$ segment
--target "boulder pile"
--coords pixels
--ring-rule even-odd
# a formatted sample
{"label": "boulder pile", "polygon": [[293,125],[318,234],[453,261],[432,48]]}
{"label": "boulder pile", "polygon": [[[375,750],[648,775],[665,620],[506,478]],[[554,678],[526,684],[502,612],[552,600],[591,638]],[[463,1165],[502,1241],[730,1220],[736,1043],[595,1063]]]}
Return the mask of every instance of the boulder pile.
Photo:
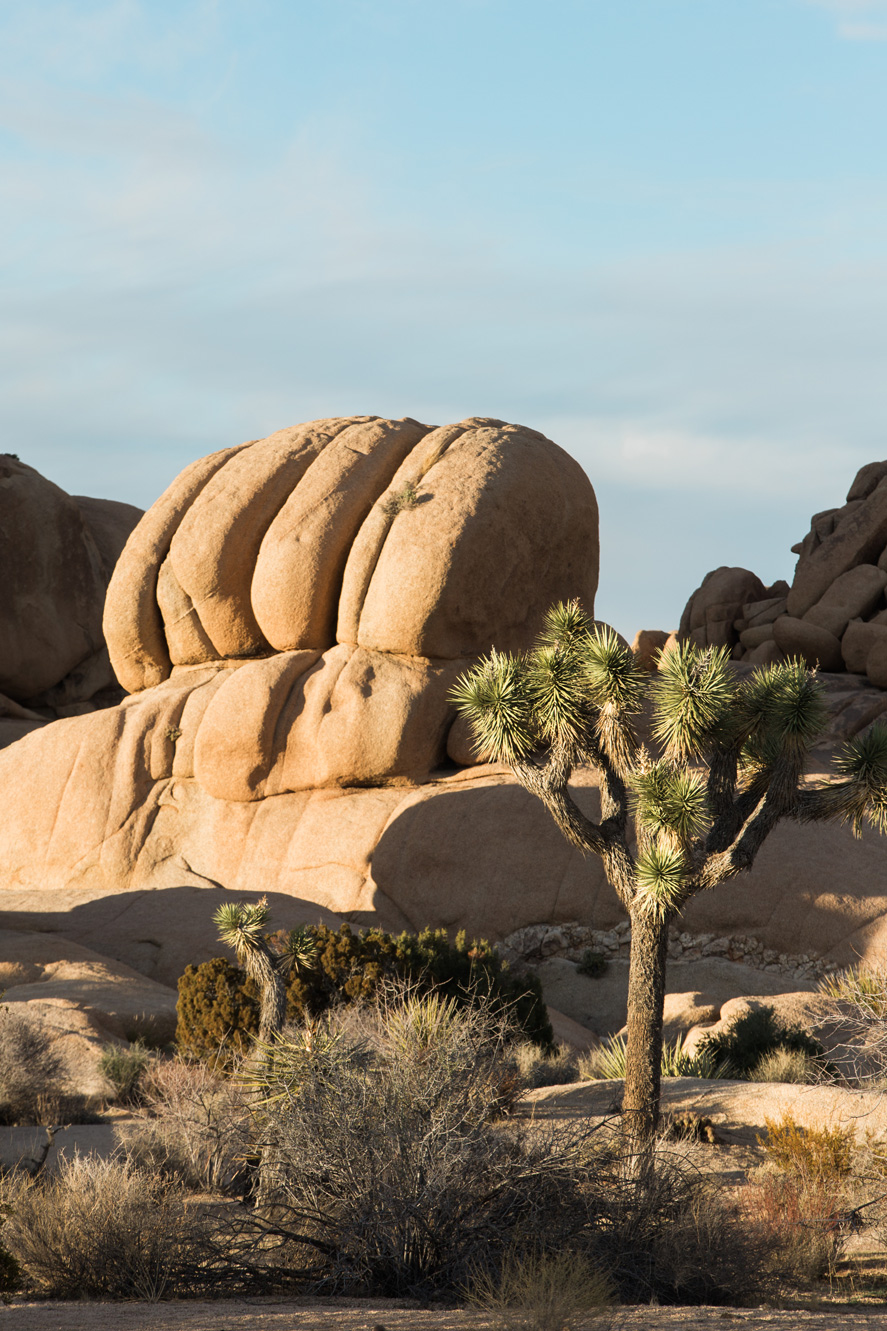
{"label": "boulder pile", "polygon": [[827,672],[849,672],[866,675],[872,686],[887,688],[887,461],[869,463],[859,471],[842,506],[814,515],[808,535],[792,549],[799,555],[791,587],[783,581],[767,588],[747,569],[722,567],[710,572],[688,602],[681,619],[679,636],[701,645],[729,646],[734,659],[761,665],[796,655]]}
{"label": "boulder pile", "polygon": [[0,566],[3,570],[0,609],[0,748],[55,718],[74,716],[119,702],[122,693],[112,671],[102,632],[102,611],[109,580],[124,544],[143,512],[126,503],[69,495],[11,454],[0,454]]}

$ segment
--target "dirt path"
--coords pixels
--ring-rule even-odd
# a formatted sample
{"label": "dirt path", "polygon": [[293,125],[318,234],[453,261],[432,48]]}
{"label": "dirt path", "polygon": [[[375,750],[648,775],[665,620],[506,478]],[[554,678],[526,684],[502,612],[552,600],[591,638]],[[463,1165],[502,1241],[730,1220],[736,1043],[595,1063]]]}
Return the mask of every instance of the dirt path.
{"label": "dirt path", "polygon": [[[245,1299],[162,1304],[67,1303],[53,1302],[10,1305],[0,1309],[0,1331],[127,1331],[490,1331],[493,1323],[481,1314],[459,1309],[431,1311],[398,1303],[385,1302]],[[587,1322],[588,1331],[720,1331],[731,1326],[743,1331],[763,1328],[773,1331],[887,1331],[887,1312],[839,1308],[815,1312],[761,1308],[753,1309],[633,1307],[615,1310],[609,1317]]]}

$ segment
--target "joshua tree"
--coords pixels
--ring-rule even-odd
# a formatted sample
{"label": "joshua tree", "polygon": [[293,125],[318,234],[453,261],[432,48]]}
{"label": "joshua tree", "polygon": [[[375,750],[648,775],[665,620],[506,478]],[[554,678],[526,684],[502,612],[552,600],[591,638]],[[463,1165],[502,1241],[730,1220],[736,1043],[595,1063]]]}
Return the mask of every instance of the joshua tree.
{"label": "joshua tree", "polygon": [[288,932],[279,946],[272,946],[265,935],[269,920],[268,898],[262,897],[257,903],[249,904],[236,902],[222,904],[213,917],[221,941],[233,949],[239,962],[259,987],[261,996],[259,1040],[262,1045],[272,1044],[278,1038],[286,1017],[286,978],[293,969],[298,971],[312,967],[316,960],[316,947],[310,933],[302,926]]}
{"label": "joshua tree", "polygon": [[[763,668],[741,683],[729,668],[727,651],[684,644],[659,659],[658,673],[651,678],[609,627],[596,627],[576,601],[551,608],[534,650],[521,656],[493,652],[458,681],[455,704],[471,723],[479,756],[508,764],[520,783],[543,802],[565,837],[585,854],[596,853],[631,922],[626,1073],[623,1098],[623,1134],[628,1148],[648,1162],[658,1115],[668,928],[692,897],[749,869],[766,837],[781,819],[850,822],[857,836],[866,818],[882,831],[887,827],[887,728],[875,728],[846,746],[838,761],[839,779],[816,785],[803,781],[805,758],[827,715],[821,687],[803,662],[791,661]],[[597,823],[577,806],[567,783],[578,764],[600,769],[601,817]],[[662,754],[655,759],[637,741],[634,724],[648,694],[652,695],[653,734]],[[628,836],[631,814],[636,836]]]}

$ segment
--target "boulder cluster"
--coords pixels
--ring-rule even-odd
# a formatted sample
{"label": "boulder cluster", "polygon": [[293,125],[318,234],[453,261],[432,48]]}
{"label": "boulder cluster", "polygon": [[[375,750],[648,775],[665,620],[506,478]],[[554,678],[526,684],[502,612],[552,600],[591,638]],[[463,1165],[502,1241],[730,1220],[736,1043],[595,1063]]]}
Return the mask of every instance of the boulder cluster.
{"label": "boulder cluster", "polygon": [[746,569],[722,567],[710,572],[689,600],[681,618],[679,636],[703,646],[727,646],[735,659],[755,666],[797,656],[827,672],[850,672],[866,675],[870,683],[880,689],[887,688],[887,460],[866,465],[857,474],[843,506],[814,515],[810,530],[803,541],[791,548],[799,555],[791,587],[783,581],[766,588],[755,574]]}
{"label": "boulder cluster", "polygon": [[118,702],[123,694],[113,674],[102,631],[102,606],[115,563],[143,511],[122,502],[69,495],[9,452],[0,455],[0,623],[0,744],[10,743],[50,720],[82,714]]}

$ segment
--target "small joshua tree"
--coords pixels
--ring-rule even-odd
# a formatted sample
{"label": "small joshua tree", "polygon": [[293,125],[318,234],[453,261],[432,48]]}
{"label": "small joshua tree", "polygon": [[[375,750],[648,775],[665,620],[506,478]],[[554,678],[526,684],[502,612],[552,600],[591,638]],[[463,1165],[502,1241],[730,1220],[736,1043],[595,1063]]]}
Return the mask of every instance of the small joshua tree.
{"label": "small joshua tree", "polygon": [[[575,601],[551,609],[535,648],[526,655],[491,654],[460,679],[453,695],[458,709],[471,722],[479,757],[508,764],[521,784],[542,801],[566,838],[584,853],[596,853],[631,922],[626,1073],[623,1098],[623,1135],[632,1154],[648,1165],[658,1114],[668,928],[691,898],[749,869],[767,836],[781,819],[850,822],[857,836],[866,817],[883,832],[887,826],[887,729],[878,726],[846,746],[838,761],[839,779],[816,785],[803,781],[805,758],[827,717],[821,686],[802,662],[791,661],[763,668],[741,683],[729,668],[727,649],[699,649],[689,643],[660,658],[658,672],[652,679],[609,627],[596,627]],[[570,774],[580,764],[600,770],[601,817],[598,823],[581,812],[569,789]],[[652,694],[653,732],[662,756],[654,759],[637,741],[634,724],[648,694]],[[629,835],[629,816],[634,819],[634,850]]]}
{"label": "small joshua tree", "polygon": [[309,931],[301,926],[288,932],[280,945],[274,946],[266,938],[269,916],[267,897],[262,897],[258,902],[251,904],[235,902],[221,905],[213,917],[222,942],[233,949],[238,961],[258,986],[261,994],[260,1020],[258,1037],[260,1044],[268,1046],[278,1038],[286,1017],[286,979],[290,972],[310,968],[316,962],[316,946]]}

